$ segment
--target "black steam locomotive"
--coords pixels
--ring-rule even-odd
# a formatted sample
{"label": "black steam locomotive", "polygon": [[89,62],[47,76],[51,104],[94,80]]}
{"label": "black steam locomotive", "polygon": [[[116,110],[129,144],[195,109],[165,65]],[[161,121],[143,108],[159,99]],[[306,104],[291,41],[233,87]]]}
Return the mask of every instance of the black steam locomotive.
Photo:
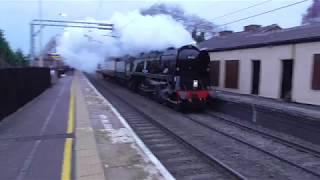
{"label": "black steam locomotive", "polygon": [[148,53],[142,53],[138,56],[134,57],[128,56],[114,59],[114,70],[105,70],[102,68],[98,71],[105,77],[109,76],[125,82],[129,89],[151,95],[156,100],[161,103],[168,103],[172,105],[177,109],[183,109],[188,107],[197,108],[204,108],[206,104],[209,95],[208,91],[209,79],[209,66],[208,66],[210,59],[207,51],[200,51],[197,47],[190,45],[177,49],[170,48],[163,52],[155,51]]}

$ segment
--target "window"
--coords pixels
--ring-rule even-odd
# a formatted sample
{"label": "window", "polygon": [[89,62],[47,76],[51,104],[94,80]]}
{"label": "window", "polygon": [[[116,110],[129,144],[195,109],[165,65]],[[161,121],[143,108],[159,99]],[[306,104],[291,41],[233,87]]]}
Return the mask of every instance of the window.
{"label": "window", "polygon": [[239,60],[228,60],[226,61],[225,74],[225,88],[239,89],[238,88],[239,70]]}
{"label": "window", "polygon": [[220,70],[220,61],[211,61],[210,64],[210,77],[211,85],[214,86],[219,86]]}
{"label": "window", "polygon": [[314,55],[313,70],[312,86],[313,91],[314,90],[320,90],[320,54],[316,54]]}

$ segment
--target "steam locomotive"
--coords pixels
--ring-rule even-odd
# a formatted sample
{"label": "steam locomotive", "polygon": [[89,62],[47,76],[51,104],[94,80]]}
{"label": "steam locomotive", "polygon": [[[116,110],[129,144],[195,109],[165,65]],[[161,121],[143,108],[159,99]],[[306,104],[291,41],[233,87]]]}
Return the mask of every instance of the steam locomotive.
{"label": "steam locomotive", "polygon": [[180,110],[188,108],[199,109],[203,109],[206,105],[209,94],[207,89],[209,84],[209,63],[210,59],[207,51],[198,49],[196,46],[188,45],[177,49],[175,48],[169,48],[163,52],[155,51],[148,53],[142,53],[136,57],[128,56],[113,59],[114,70],[107,70],[100,67],[98,72],[102,74],[104,78],[109,77],[115,78],[119,81],[125,82],[129,89],[147,94],[160,103],[166,103],[172,105],[175,109]]}

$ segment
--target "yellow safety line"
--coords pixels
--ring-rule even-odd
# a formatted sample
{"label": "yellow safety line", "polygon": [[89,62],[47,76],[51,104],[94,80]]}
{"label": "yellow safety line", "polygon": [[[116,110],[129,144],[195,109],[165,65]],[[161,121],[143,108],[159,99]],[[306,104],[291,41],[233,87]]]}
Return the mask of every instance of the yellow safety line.
{"label": "yellow safety line", "polygon": [[72,156],[72,147],[73,139],[71,138],[67,138],[65,142],[64,151],[64,156],[61,175],[61,180],[71,180],[71,172]]}
{"label": "yellow safety line", "polygon": [[74,129],[74,113],[75,115],[74,111],[75,113],[74,108],[74,87],[73,85],[71,86],[70,95],[69,111],[68,122],[67,133],[73,133]]}
{"label": "yellow safety line", "polygon": [[[64,154],[62,168],[61,176],[61,180],[71,180],[71,174],[72,156],[72,148],[73,140],[72,138],[68,138],[65,140],[64,149]],[[72,82],[70,93],[69,112],[68,116],[67,133],[70,134],[74,132],[74,126],[75,102],[74,86]]]}

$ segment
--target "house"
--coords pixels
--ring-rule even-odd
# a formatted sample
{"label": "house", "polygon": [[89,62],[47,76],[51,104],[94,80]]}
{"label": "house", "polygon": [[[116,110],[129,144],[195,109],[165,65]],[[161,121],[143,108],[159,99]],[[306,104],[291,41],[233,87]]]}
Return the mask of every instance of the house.
{"label": "house", "polygon": [[205,48],[209,51],[211,71],[210,74],[212,87],[218,90],[244,94],[251,94],[269,98],[290,100],[294,102],[309,104],[320,105],[320,24],[315,24],[283,29],[276,25],[264,27],[257,25],[250,25],[245,27],[243,32],[222,31],[219,36],[216,36],[199,44],[200,48]]}

